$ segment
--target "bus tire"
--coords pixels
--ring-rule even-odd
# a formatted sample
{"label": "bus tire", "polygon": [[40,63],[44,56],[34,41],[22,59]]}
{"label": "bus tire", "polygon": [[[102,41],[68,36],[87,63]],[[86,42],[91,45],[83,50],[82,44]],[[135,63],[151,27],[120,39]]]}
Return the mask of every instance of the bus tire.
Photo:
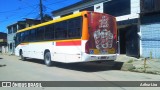
{"label": "bus tire", "polygon": [[21,49],[20,54],[21,60],[24,61],[26,60],[26,57],[23,56],[23,51]]}
{"label": "bus tire", "polygon": [[51,56],[50,52],[46,52],[44,56],[44,61],[47,66],[51,66],[52,65]]}

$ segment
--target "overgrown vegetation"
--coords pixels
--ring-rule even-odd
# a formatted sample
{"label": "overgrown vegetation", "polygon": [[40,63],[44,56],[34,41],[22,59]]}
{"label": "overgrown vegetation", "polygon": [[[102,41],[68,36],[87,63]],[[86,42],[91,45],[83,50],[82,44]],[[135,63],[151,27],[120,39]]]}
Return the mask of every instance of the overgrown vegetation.
{"label": "overgrown vegetation", "polygon": [[127,63],[131,63],[135,60],[132,59],[128,61],[127,62]]}

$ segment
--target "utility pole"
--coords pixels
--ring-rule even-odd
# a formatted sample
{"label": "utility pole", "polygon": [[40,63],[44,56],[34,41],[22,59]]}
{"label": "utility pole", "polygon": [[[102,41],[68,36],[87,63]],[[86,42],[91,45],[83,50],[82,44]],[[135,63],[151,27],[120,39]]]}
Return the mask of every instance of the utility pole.
{"label": "utility pole", "polygon": [[40,5],[39,3],[40,8],[40,11],[41,23],[44,21],[43,16],[43,7],[42,0],[40,0]]}

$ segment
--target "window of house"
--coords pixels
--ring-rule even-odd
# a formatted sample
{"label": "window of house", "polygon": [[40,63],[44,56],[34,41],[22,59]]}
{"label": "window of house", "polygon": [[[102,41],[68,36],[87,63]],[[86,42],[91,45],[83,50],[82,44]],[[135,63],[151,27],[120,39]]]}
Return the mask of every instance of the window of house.
{"label": "window of house", "polygon": [[130,0],[112,0],[108,2],[105,2],[104,5],[104,13],[110,14],[114,16],[119,16],[126,15],[131,13],[131,7]]}
{"label": "window of house", "polygon": [[17,25],[14,25],[13,28],[13,33],[16,33],[17,31]]}
{"label": "window of house", "polygon": [[94,6],[90,6],[92,7],[88,7],[80,10],[81,11],[86,11],[84,10],[90,11],[94,11]]}
{"label": "window of house", "polygon": [[154,1],[156,0],[144,0],[144,9],[148,11],[149,11],[152,10],[150,11],[154,10]]}
{"label": "window of house", "polygon": [[12,32],[12,28],[10,26],[8,29],[8,34],[11,34]]}

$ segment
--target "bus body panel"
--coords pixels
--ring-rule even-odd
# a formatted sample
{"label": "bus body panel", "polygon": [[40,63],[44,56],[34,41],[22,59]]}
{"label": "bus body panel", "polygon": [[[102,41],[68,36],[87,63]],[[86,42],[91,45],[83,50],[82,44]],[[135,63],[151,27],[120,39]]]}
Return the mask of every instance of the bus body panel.
{"label": "bus body panel", "polygon": [[[83,43],[82,44],[82,52],[85,52],[82,55],[82,61],[93,61],[110,60],[116,60],[117,56],[116,52],[117,50],[117,28],[116,21],[115,17],[112,16],[107,14],[94,12],[87,12],[87,19],[84,16],[83,28],[83,32],[85,32],[86,33],[82,34]],[[86,35],[87,34],[89,35]],[[86,37],[87,36],[89,37]]]}
{"label": "bus body panel", "polygon": [[54,52],[53,59],[54,61],[61,62],[66,62],[64,63],[72,62],[76,62],[81,61],[81,41],[79,38],[78,40],[60,41],[56,42],[55,47],[53,51]]}
{"label": "bus body panel", "polygon": [[88,31],[89,35],[89,38],[87,42],[86,43],[86,53],[89,54],[94,54],[92,55],[101,54],[105,55],[110,54],[116,54],[117,44],[117,30],[116,21],[115,17],[114,17],[110,15],[101,13],[89,12],[88,15],[88,23],[89,31],[88,29],[89,33]]}
{"label": "bus body panel", "polygon": [[[77,39],[67,39],[57,40],[45,41],[31,42],[21,43],[16,47],[15,54],[18,56],[20,56],[20,50],[24,51],[23,52],[24,57],[34,58],[39,59],[44,59],[45,50],[51,51],[50,52],[51,56],[51,60],[54,61],[67,63],[76,62],[85,62],[92,61],[111,60],[116,60],[117,55],[116,54],[116,49],[117,43],[116,45],[117,37],[117,32],[116,21],[114,17],[107,14],[100,14],[102,13],[89,12],[85,11],[78,14],[72,16],[72,15],[66,17],[67,18],[66,20],[70,20],[68,19],[73,18],[81,16],[82,18],[82,27],[81,38]],[[65,17],[61,17],[63,18],[55,21],[53,21],[49,22],[35,26],[33,26],[34,29],[42,27],[44,25],[55,23],[60,20],[61,21],[65,20],[65,18]],[[21,30],[16,33],[19,33],[24,32],[32,29],[32,27],[29,27],[31,28]]]}
{"label": "bus body panel", "polygon": [[[81,62],[82,58],[81,60],[81,46],[80,44],[82,43],[77,43],[73,42],[76,40],[71,40],[71,42],[69,42],[68,46],[64,46],[66,43],[67,45],[67,43],[63,41],[53,42],[44,42],[28,43],[23,43],[16,48],[16,55],[19,56],[20,48],[23,52],[23,55],[26,57],[40,59],[44,59],[44,54],[45,50],[49,50],[51,54],[51,59],[52,61],[63,62],[67,63],[72,62]],[[75,41],[81,42],[81,40],[77,40]]]}
{"label": "bus body panel", "polygon": [[117,56],[116,52],[115,54],[87,54],[85,51],[85,46],[88,40],[82,40],[82,53],[83,51],[82,56],[82,62],[95,61],[99,61],[112,60],[116,60]]}

